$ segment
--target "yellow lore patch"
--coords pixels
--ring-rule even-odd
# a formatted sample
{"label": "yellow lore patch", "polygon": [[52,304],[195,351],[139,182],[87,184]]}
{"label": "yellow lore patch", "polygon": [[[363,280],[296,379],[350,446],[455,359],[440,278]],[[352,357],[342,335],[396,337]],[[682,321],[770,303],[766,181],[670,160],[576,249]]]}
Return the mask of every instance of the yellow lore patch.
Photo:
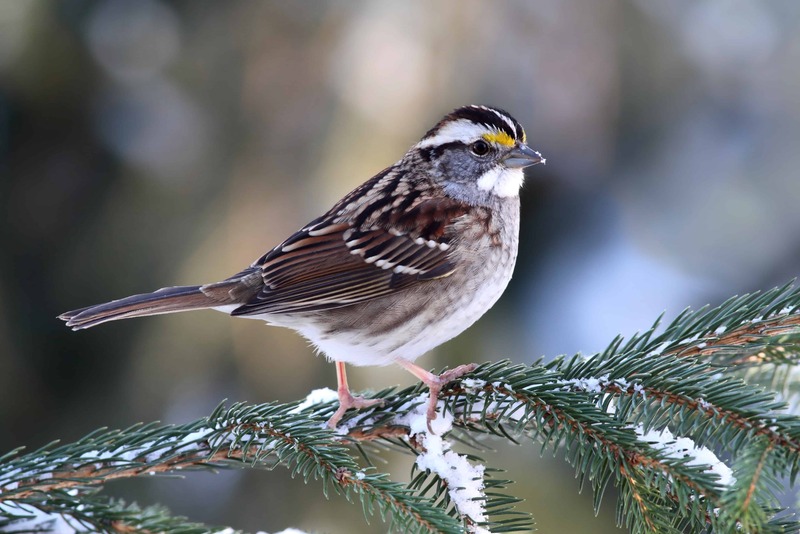
{"label": "yellow lore patch", "polygon": [[486,133],[481,136],[487,141],[510,147],[515,145],[514,139],[505,132],[501,131],[497,131],[499,132]]}

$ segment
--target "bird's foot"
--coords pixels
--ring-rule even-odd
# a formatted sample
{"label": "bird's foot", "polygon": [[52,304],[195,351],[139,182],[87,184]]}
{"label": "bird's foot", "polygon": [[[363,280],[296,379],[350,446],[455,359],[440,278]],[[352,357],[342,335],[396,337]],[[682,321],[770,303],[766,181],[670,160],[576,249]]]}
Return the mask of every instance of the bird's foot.
{"label": "bird's foot", "polygon": [[339,406],[337,410],[327,422],[327,426],[332,429],[335,429],[347,410],[352,408],[358,410],[374,406],[383,404],[383,399],[368,399],[358,396],[353,396],[349,390],[345,389],[338,390]]}
{"label": "bird's foot", "polygon": [[477,364],[472,363],[470,364],[465,364],[444,372],[439,375],[428,373],[428,376],[420,376],[421,380],[429,387],[430,394],[426,416],[427,418],[427,425],[429,432],[433,433],[431,422],[437,418],[437,413],[438,397],[443,387],[450,382],[459,378],[473,371],[477,368]]}

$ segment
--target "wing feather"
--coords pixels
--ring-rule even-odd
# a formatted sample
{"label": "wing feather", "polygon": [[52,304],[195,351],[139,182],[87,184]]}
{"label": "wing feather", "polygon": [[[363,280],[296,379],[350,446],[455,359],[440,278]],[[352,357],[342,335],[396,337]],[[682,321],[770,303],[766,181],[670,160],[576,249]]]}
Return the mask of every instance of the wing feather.
{"label": "wing feather", "polygon": [[[366,203],[346,218],[346,211],[337,205],[325,216],[312,222],[254,263],[253,268],[260,268],[263,280],[263,289],[234,311],[232,315],[277,314],[317,311],[347,306],[381,297],[414,285],[451,274],[455,268],[451,258],[458,244],[453,227],[468,216],[472,207],[441,195],[424,195],[403,185],[403,180],[391,175],[384,177],[379,175],[374,183],[368,183],[350,195],[364,197]],[[387,186],[394,187],[396,197],[393,201],[369,202],[371,195],[387,195]],[[397,206],[406,206],[399,217]]]}

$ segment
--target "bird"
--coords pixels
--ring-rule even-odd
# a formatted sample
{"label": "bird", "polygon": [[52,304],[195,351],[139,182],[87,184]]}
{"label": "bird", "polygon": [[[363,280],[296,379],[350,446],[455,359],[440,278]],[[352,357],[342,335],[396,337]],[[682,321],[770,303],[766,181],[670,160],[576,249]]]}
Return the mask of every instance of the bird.
{"label": "bird", "polygon": [[430,389],[426,413],[428,425],[437,417],[437,400],[443,386],[475,370],[476,364],[463,364],[437,375],[414,363],[422,355],[463,332],[494,305],[510,282],[518,254],[521,191],[525,168],[545,161],[541,154],[528,146],[524,129],[508,112],[495,107],[472,105],[457,108],[438,121],[400,160],[375,175],[243,270],[217,283],[165,288],[63,313],[58,317],[75,331],[116,320],[193,310],[211,309],[296,330],[336,365],[338,408],[326,424],[335,429],[347,410],[368,408],[382,402],[351,394],[344,365],[369,366],[400,365]]}

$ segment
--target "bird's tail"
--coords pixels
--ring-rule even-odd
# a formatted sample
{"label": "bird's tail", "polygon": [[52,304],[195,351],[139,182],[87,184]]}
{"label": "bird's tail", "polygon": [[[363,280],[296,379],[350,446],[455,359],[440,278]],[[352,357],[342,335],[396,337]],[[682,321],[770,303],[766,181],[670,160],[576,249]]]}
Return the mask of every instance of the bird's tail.
{"label": "bird's tail", "polygon": [[129,318],[217,307],[222,303],[203,292],[200,286],[180,286],[160,289],[151,293],[135,295],[105,303],[63,313],[58,318],[64,320],[68,326],[74,330],[85,329],[110,321]]}

